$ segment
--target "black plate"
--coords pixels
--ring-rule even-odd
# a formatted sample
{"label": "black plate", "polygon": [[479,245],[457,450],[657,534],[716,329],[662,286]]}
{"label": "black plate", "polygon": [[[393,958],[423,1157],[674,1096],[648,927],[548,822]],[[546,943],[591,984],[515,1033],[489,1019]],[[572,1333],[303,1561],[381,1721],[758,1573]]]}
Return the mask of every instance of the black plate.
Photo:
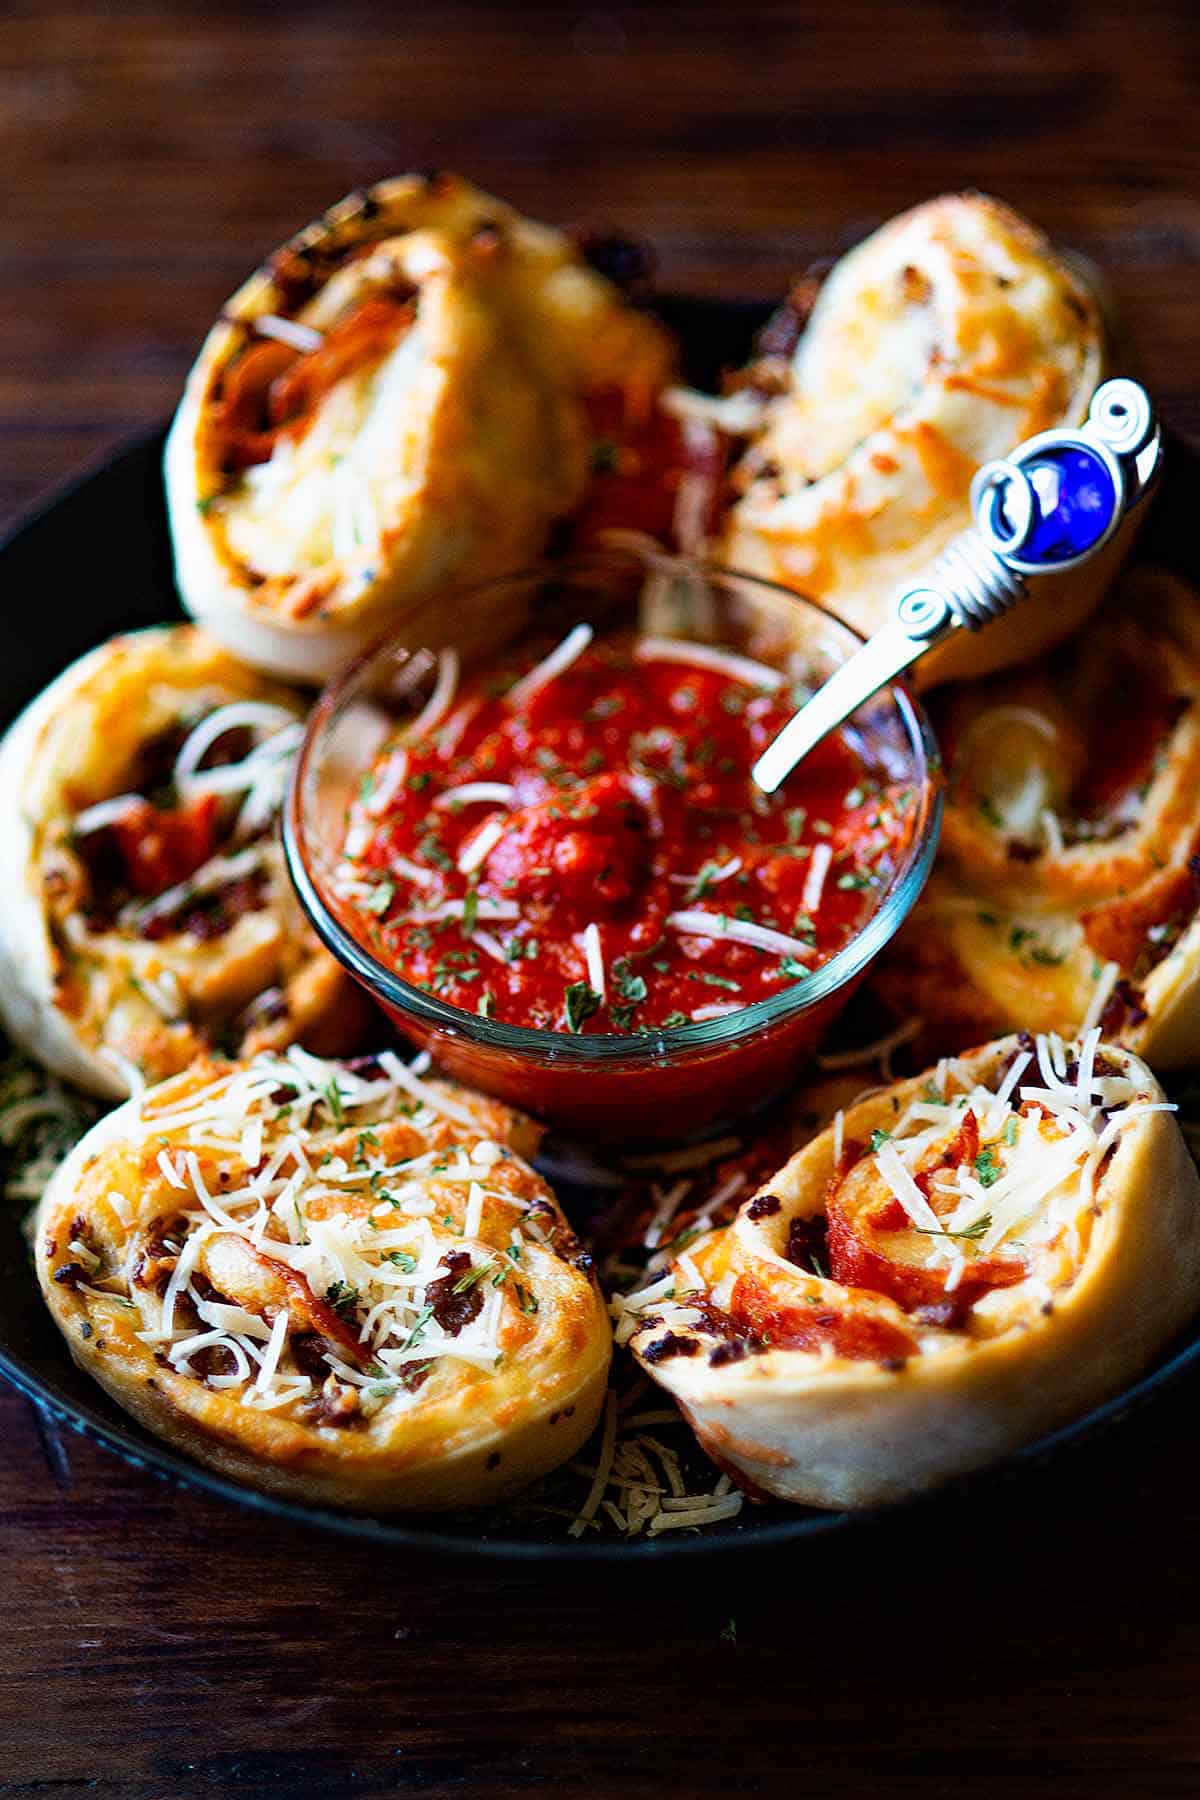
{"label": "black plate", "polygon": [[[72,1363],[39,1295],[21,1230],[19,1209],[0,1206],[0,1374],[64,1424],[117,1452],[131,1464],[261,1512],[380,1544],[514,1561],[631,1562],[770,1548],[863,1527],[881,1515],[812,1512],[783,1506],[747,1507],[739,1518],[695,1536],[678,1533],[629,1541],[577,1540],[565,1536],[565,1521],[521,1506],[399,1522],[295,1504],[267,1497],[197,1466],[142,1430]],[[0,616],[0,724],[5,723],[70,660],[114,632],[179,617],[160,473],[163,433],[158,431],[119,452],[62,490],[0,544],[0,579],[7,602]],[[1194,520],[1200,508],[1200,458],[1173,440],[1165,479],[1137,552],[1200,581],[1200,557]],[[764,308],[666,300],[660,308],[687,346],[689,378],[702,385],[712,383],[722,366],[741,362]],[[1200,1326],[1126,1392],[1000,1465],[1009,1474],[1031,1467],[1117,1423],[1145,1403],[1162,1395],[1189,1368],[1200,1368]],[[953,1486],[949,1495],[996,1479],[995,1468]],[[711,1465],[697,1452],[696,1469],[712,1479]]]}

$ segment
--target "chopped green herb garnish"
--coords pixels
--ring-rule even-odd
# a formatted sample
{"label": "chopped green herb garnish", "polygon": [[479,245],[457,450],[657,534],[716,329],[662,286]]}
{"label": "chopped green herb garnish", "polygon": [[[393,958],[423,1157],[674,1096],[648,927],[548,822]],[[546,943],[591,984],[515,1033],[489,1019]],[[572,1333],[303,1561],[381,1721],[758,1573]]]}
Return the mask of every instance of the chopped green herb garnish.
{"label": "chopped green herb garnish", "polygon": [[353,1322],[360,1294],[356,1287],[341,1281],[335,1281],[325,1291],[325,1301],[343,1322]]}
{"label": "chopped green herb garnish", "polygon": [[627,958],[615,959],[612,970],[619,992],[623,999],[635,1005],[646,999],[648,991],[645,978],[634,972]]}
{"label": "chopped green herb garnish", "polygon": [[390,906],[395,896],[395,883],[387,877],[375,884],[363,903],[366,910],[377,916],[384,914]]}
{"label": "chopped green herb garnish", "polygon": [[988,1213],[960,1231],[936,1230],[931,1228],[911,1227],[921,1235],[937,1235],[956,1240],[974,1241],[980,1239],[990,1230],[992,1223],[992,1216]]}
{"label": "chopped green herb garnish", "polygon": [[564,997],[565,1016],[569,1031],[579,1034],[584,1023],[599,1010],[602,1003],[600,995],[595,992],[587,981],[578,981],[567,986]]}
{"label": "chopped green herb garnish", "polygon": [[481,1281],[493,1270],[494,1264],[489,1261],[474,1265],[455,1282],[452,1289],[453,1294],[462,1294],[467,1292]]}
{"label": "chopped green herb garnish", "polygon": [[721,865],[714,861],[706,861],[698,872],[686,894],[685,898],[688,903],[706,896]]}
{"label": "chopped green herb garnish", "polygon": [[986,1188],[994,1184],[1000,1177],[1002,1171],[993,1148],[988,1147],[981,1150],[975,1158],[974,1167],[976,1176],[982,1186]]}
{"label": "chopped green herb garnish", "polygon": [[417,848],[421,856],[431,865],[444,871],[449,871],[453,866],[451,860],[442,847],[435,833],[428,832],[418,840]]}
{"label": "chopped green herb garnish", "polygon": [[406,1343],[405,1348],[410,1348],[422,1340],[428,1322],[433,1318],[434,1310],[432,1303],[427,1303],[419,1312],[414,1322]]}

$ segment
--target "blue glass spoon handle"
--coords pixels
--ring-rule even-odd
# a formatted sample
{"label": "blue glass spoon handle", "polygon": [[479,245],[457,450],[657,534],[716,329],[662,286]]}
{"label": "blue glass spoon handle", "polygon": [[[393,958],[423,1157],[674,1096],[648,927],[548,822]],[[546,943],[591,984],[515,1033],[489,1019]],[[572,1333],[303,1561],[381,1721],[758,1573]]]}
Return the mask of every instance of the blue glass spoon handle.
{"label": "blue glass spoon handle", "polygon": [[1022,443],[1008,458],[987,463],[975,475],[969,495],[974,525],[955,538],[925,574],[895,595],[890,618],[847,663],[843,665],[793,717],[758,760],[751,775],[762,792],[773,793],[804,755],[881,687],[960,630],[977,631],[1038,591],[1036,577],[1071,569],[1097,555],[1153,484],[1162,461],[1161,433],[1145,390],[1130,379],[1109,380],[1096,391],[1083,426],[1046,431]]}

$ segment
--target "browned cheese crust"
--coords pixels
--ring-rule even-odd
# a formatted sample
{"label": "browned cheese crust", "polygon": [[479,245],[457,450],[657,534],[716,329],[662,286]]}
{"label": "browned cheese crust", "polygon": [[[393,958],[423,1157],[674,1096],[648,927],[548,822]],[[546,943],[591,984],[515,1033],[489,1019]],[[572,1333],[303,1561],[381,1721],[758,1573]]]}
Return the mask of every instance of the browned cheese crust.
{"label": "browned cheese crust", "polygon": [[633,1314],[632,1347],[648,1374],[676,1398],[706,1449],[752,1491],[823,1508],[860,1507],[898,1500],[1013,1451],[1118,1391],[1144,1370],[1200,1305],[1200,1179],[1156,1081],[1142,1062],[1092,1034],[1084,1045],[1007,1038],[876,1093],[848,1109],[744,1203],[736,1219],[675,1257],[671,1296],[655,1298]]}
{"label": "browned cheese crust", "polygon": [[[968,491],[974,470],[1042,429],[1081,423],[1106,364],[1105,334],[1099,308],[1087,284],[1034,227],[995,199],[951,193],[893,219],[839,262],[815,296],[803,292],[792,330],[779,320],[745,382],[766,395],[763,418],[733,476],[736,492],[721,550],[722,562],[773,579],[824,602],[865,635],[883,625],[895,590],[918,575],[969,522]],[[1116,545],[1080,570],[1044,580],[1038,606],[998,622],[981,634],[964,633],[922,661],[916,677],[923,684],[1010,665],[1064,638],[1096,603],[1122,549]]]}
{"label": "browned cheese crust", "polygon": [[949,775],[945,823],[935,874],[911,918],[871,979],[897,1017],[925,1020],[923,1042],[930,1053],[960,1048],[996,1031],[1019,1027],[1070,1034],[1087,1019],[1161,1069],[1190,1066],[1200,1052],[1200,598],[1174,576],[1142,567],[1127,576],[1097,619],[1063,651],[1002,679],[960,688],[944,697],[939,719]]}
{"label": "browned cheese crust", "polygon": [[606,1389],[611,1340],[603,1303],[587,1260],[551,1193],[524,1158],[537,1150],[538,1128],[500,1104],[441,1081],[416,1081],[392,1059],[328,1064],[296,1052],[240,1064],[203,1062],[100,1122],[61,1168],[44,1197],[35,1228],[38,1274],[47,1303],[77,1362],[147,1428],[207,1465],[263,1490],[318,1504],[402,1511],[479,1504],[507,1495],[572,1455],[593,1429]]}
{"label": "browned cheese crust", "polygon": [[[131,1066],[152,1082],[184,1068],[200,1051],[222,1044],[249,1053],[298,1041],[332,1055],[356,1047],[370,1017],[367,1002],[307,928],[285,873],[277,814],[306,708],[297,693],[256,675],[192,626],[172,626],[114,638],[67,669],[11,727],[0,748],[0,862],[6,902],[0,917],[0,1011],[15,1042],[59,1074],[97,1093],[118,1097],[127,1092]],[[197,764],[187,775],[176,771],[178,757]]]}
{"label": "browned cheese crust", "polygon": [[167,487],[180,588],[187,607],[240,655],[274,673],[323,680],[367,641],[432,598],[535,561],[551,527],[581,501],[589,478],[588,395],[619,392],[631,417],[646,409],[674,367],[666,333],[588,265],[573,242],[452,175],[399,177],[347,198],[280,249],[229,301],[194,367],[167,446]]}

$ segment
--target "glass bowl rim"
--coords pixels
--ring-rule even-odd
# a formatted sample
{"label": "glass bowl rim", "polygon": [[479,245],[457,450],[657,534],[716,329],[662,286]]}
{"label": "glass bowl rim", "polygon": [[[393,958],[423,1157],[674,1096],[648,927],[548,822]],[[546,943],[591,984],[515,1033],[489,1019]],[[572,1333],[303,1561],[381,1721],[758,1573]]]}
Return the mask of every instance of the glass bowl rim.
{"label": "glass bowl rim", "polygon": [[[327,902],[309,862],[301,799],[313,757],[325,732],[367,672],[404,631],[404,623],[392,625],[346,665],[321,691],[306,721],[304,737],[294,763],[282,816],[282,835],[288,871],[303,910],[323,945],[386,1009],[415,1017],[423,1027],[531,1061],[584,1068],[607,1064],[660,1063],[663,1058],[729,1048],[808,1011],[859,975],[899,930],[922,891],[936,852],[944,801],[938,746],[928,716],[903,682],[890,682],[878,691],[893,698],[919,766],[915,782],[921,805],[903,864],[875,912],[855,935],[824,963],[777,992],[722,1017],[636,1033],[577,1034],[505,1023],[455,1007],[411,984],[375,956],[343,924]],[[522,582],[569,580],[574,571],[637,560],[634,551],[593,550],[529,566],[455,592],[462,601]],[[829,607],[779,583],[711,561],[662,550],[662,556],[716,579],[749,584],[816,612],[861,644],[863,635]],[[420,645],[404,645],[411,655]]]}

